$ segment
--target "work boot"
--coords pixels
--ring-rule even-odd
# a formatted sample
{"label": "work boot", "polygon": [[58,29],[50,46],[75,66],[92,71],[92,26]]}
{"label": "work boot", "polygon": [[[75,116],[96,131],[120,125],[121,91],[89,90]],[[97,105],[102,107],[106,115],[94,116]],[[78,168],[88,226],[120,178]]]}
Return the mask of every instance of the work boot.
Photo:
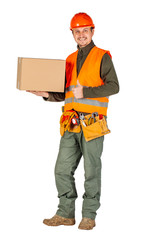
{"label": "work boot", "polygon": [[89,230],[93,229],[94,226],[95,228],[95,220],[88,218],[82,218],[82,220],[79,225],[78,228],[84,230]]}
{"label": "work boot", "polygon": [[45,219],[44,218],[43,223],[49,226],[56,226],[63,225],[70,226],[75,224],[75,219],[73,218],[66,218],[56,215],[54,216],[53,217],[49,219]]}

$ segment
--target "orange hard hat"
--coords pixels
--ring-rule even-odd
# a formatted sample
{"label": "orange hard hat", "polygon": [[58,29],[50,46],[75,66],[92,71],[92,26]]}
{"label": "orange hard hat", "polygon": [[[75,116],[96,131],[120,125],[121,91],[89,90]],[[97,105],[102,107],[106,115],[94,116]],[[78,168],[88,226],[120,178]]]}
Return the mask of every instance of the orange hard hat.
{"label": "orange hard hat", "polygon": [[74,29],[72,28],[85,27],[90,26],[94,28],[95,28],[95,25],[94,25],[91,17],[85,13],[81,13],[83,12],[79,13],[78,13],[74,15],[75,16],[71,19],[70,26],[70,30]]}

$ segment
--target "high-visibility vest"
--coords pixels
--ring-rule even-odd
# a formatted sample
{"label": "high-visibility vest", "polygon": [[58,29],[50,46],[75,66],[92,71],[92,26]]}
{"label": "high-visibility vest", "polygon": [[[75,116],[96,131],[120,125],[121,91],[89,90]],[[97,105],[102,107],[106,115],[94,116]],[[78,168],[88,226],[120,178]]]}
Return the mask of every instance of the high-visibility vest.
{"label": "high-visibility vest", "polygon": [[106,95],[106,97],[92,98],[83,98],[79,99],[75,98],[72,89],[77,86],[77,80],[79,80],[79,83],[84,87],[96,87],[104,85],[104,83],[100,76],[100,67],[102,58],[105,53],[108,53],[111,58],[110,52],[99,48],[95,46],[94,46],[89,53],[77,77],[77,60],[78,50],[67,57],[66,62],[66,79],[65,98],[65,102],[64,111],[74,109],[75,111],[82,112],[90,113],[97,112],[106,116],[107,115],[107,111],[109,99]]}

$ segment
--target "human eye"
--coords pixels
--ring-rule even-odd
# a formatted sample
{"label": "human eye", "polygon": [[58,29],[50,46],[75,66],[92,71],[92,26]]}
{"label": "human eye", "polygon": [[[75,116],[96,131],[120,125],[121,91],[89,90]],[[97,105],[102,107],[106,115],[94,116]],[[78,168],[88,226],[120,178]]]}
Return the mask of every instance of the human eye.
{"label": "human eye", "polygon": [[84,32],[87,33],[88,31],[88,29],[84,29]]}

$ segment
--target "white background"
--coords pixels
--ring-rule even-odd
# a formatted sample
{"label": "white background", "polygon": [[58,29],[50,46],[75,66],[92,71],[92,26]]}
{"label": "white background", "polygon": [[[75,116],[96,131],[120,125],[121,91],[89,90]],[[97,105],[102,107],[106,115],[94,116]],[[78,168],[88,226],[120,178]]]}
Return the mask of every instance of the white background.
{"label": "white background", "polygon": [[[132,1],[126,0],[99,1],[87,0],[76,1],[32,0],[6,0],[0,2],[0,80],[1,84],[0,99],[0,186],[0,238],[4,240],[13,239],[46,239],[79,239],[98,238],[103,231],[105,239],[112,240],[121,239],[125,240],[160,239],[160,162],[159,143],[160,139],[159,88],[160,75],[159,70],[160,43],[159,30],[160,19],[159,14],[159,2],[155,0],[150,1],[136,0]],[[63,103],[44,102],[40,97],[16,89],[17,65],[17,57],[24,57],[65,59],[70,53],[76,50],[76,44],[69,29],[70,21],[74,14],[81,11],[86,12],[92,17],[96,27],[93,39],[98,47],[110,50],[120,84],[120,93],[110,98],[108,114],[108,123],[112,133],[106,136],[102,160],[103,165],[102,176],[102,190],[101,207],[96,218],[97,226],[93,231],[78,231],[78,225],[81,219],[81,211],[84,175],[83,168],[83,158],[75,175],[79,197],[76,203],[76,225],[71,227],[62,226],[57,228],[44,226],[42,222],[44,218],[52,217],[57,209],[58,200],[54,179],[54,166],[58,151],[60,137],[59,130],[59,120]]]}

